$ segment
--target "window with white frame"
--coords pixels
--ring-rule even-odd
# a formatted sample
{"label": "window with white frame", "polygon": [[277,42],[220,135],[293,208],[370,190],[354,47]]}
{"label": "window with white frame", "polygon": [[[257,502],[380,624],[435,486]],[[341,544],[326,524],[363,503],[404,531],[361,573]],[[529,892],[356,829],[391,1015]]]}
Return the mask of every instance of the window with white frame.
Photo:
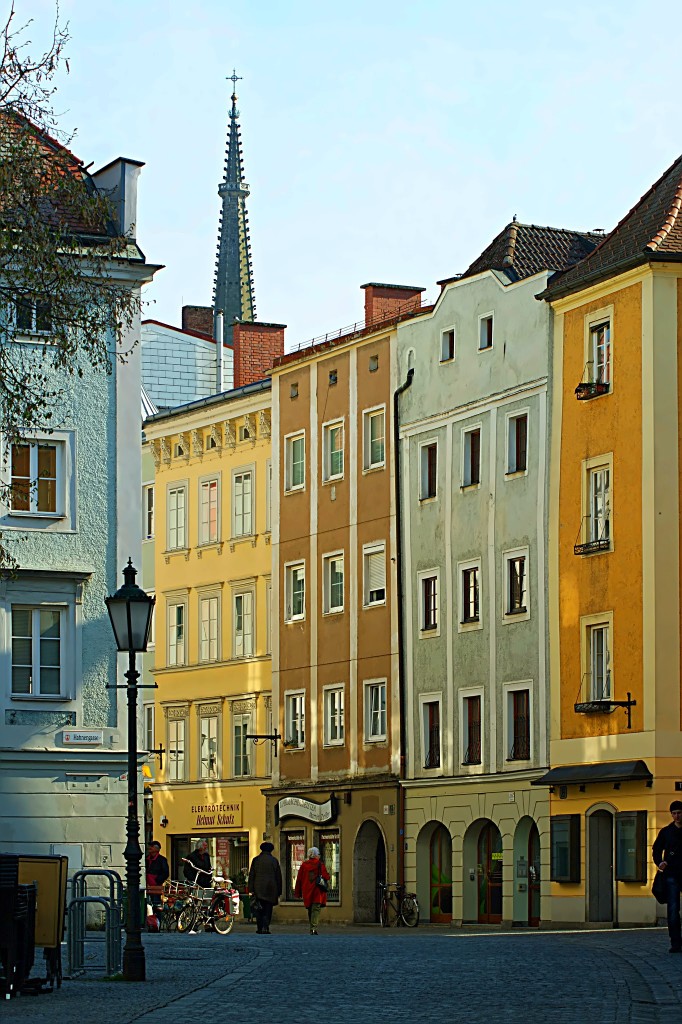
{"label": "window with white frame", "polygon": [[219,495],[219,484],[217,478],[200,481],[199,510],[199,541],[201,545],[216,543],[218,539],[219,505],[218,499]]}
{"label": "window with white frame", "polygon": [[32,607],[12,604],[11,609],[11,691],[13,696],[28,696],[36,698],[62,698],[65,686],[64,620],[66,611],[62,608],[52,608],[45,606]]}
{"label": "window with white frame", "polygon": [[305,485],[305,436],[304,432],[286,436],[284,440],[284,490],[288,492],[303,489]]}
{"label": "window with white frame", "polygon": [[464,430],[462,434],[462,487],[479,485],[481,481],[481,430],[480,425],[472,428]]}
{"label": "window with white frame", "polygon": [[272,461],[268,459],[265,466],[266,482],[266,532],[271,532],[272,514],[272,495],[273,478]]}
{"label": "window with white frame", "polygon": [[507,474],[513,474],[527,471],[528,422],[528,414],[525,412],[509,416],[507,420],[508,430]]}
{"label": "window with white frame", "polygon": [[249,589],[234,594],[233,603],[234,658],[249,658],[254,656],[254,611],[255,597],[253,589]]}
{"label": "window with white frame", "polygon": [[459,590],[460,604],[460,625],[478,624],[481,618],[480,589],[481,568],[480,562],[462,563],[459,568],[460,576],[460,586]]}
{"label": "window with white frame", "polygon": [[272,583],[269,577],[266,580],[266,654],[272,654]]}
{"label": "window with white frame", "polygon": [[589,700],[606,700],[612,697],[611,668],[610,625],[607,621],[588,625],[587,633],[589,660]]}
{"label": "window with white frame", "polygon": [[31,296],[17,295],[13,302],[14,324],[17,334],[22,335],[38,334],[43,335],[51,333],[52,329],[51,300],[47,299],[38,299]]}
{"label": "window with white frame", "polygon": [[463,765],[480,765],[482,761],[482,694],[467,694],[462,697],[461,714],[462,760]]}
{"label": "window with white frame", "polygon": [[168,782],[185,781],[186,773],[186,759],[185,742],[186,722],[184,718],[170,718],[168,722]]}
{"label": "window with white frame", "polygon": [[493,345],[493,324],[494,320],[493,313],[489,313],[479,317],[479,351],[491,349]]}
{"label": "window with white frame", "polygon": [[363,546],[363,575],[364,579],[363,586],[364,591],[363,598],[363,603],[366,607],[386,603],[386,568],[385,545],[381,543]]}
{"label": "window with white frame", "polygon": [[252,775],[249,754],[249,742],[246,737],[251,731],[251,716],[247,714],[238,714],[233,714],[232,725],[233,772],[235,778],[248,776]]}
{"label": "window with white frame", "polygon": [[364,683],[365,738],[366,742],[374,742],[386,739],[387,731],[386,699],[386,680],[371,680]]}
{"label": "window with white frame", "polygon": [[168,544],[168,550],[181,550],[186,548],[186,485],[169,487],[167,494]]}
{"label": "window with white frame", "polygon": [[65,487],[64,460],[64,442],[52,441],[22,440],[11,445],[10,460],[11,473],[10,512],[14,514],[58,517],[64,515]]}
{"label": "window with white frame", "polygon": [[324,687],[323,693],[324,713],[324,746],[343,745],[345,733],[344,710],[344,687],[340,686]]}
{"label": "window with white frame", "polygon": [[588,531],[588,538],[591,543],[602,543],[606,546],[610,541],[611,474],[609,466],[599,466],[588,469],[589,516]]}
{"label": "window with white frame", "polygon": [[155,489],[153,484],[143,486],[143,538],[147,540],[154,538],[155,527],[154,516],[154,507]]}
{"label": "window with white frame", "polygon": [[438,630],[439,620],[439,599],[438,572],[434,570],[428,570],[418,574],[420,602],[419,616],[420,628],[421,632],[429,632]]}
{"label": "window with white frame", "polygon": [[344,608],[344,556],[342,552],[323,556],[323,610],[325,614],[342,612]]}
{"label": "window with white frame", "polygon": [[329,481],[343,478],[344,466],[344,435],[343,420],[323,425],[323,481]]}
{"label": "window with white frame", "polygon": [[422,740],[423,768],[428,769],[441,768],[441,703],[439,697],[425,697],[421,700],[422,722]]}
{"label": "window with white frame", "polygon": [[441,343],[440,362],[445,362],[454,360],[455,356],[455,328],[452,327],[441,331]]}
{"label": "window with white frame", "polygon": [[305,566],[304,562],[285,564],[285,621],[302,620],[305,616]]}
{"label": "window with white frame", "polygon": [[250,536],[254,533],[253,514],[253,470],[234,472],[232,477],[233,491],[233,537]]}
{"label": "window with white frame", "polygon": [[305,693],[301,692],[285,693],[285,745],[289,748],[299,749],[305,747]]}
{"label": "window with white frame", "polygon": [[531,756],[531,713],[530,690],[526,687],[519,688],[515,687],[507,690],[507,760],[529,760]]}
{"label": "window with white frame", "polygon": [[185,634],[186,620],[186,604],[182,602],[169,602],[168,607],[168,663],[170,667],[186,665],[186,638]]}
{"label": "window with white frame", "polygon": [[218,759],[219,723],[217,715],[199,716],[200,779],[215,779],[219,778]]}
{"label": "window with white frame", "polygon": [[420,492],[419,496],[422,501],[436,497],[437,491],[437,453],[438,447],[436,441],[430,441],[420,445]]}
{"label": "window with white frame", "polygon": [[383,467],[385,463],[385,409],[378,409],[368,410],[363,413],[363,432],[364,468],[368,470]]}
{"label": "window with white frame", "polygon": [[[152,607],[149,632],[147,647],[148,651],[154,650],[155,646],[156,620],[156,603],[154,603]],[[155,597],[155,592],[151,590],[147,592],[149,597]]]}
{"label": "window with white frame", "polygon": [[597,323],[591,323],[589,328],[590,342],[590,354],[592,365],[592,379],[594,383],[610,384],[611,380],[611,326],[610,319],[606,318]]}
{"label": "window with white frame", "polygon": [[199,603],[200,617],[200,661],[205,662],[213,662],[218,660],[219,656],[219,599],[217,595],[202,596]]}
{"label": "window with white frame", "polygon": [[155,708],[154,704],[144,704],[144,749],[149,752],[153,750],[155,746],[154,737],[154,712]]}
{"label": "window with white frame", "polygon": [[521,550],[505,553],[505,601],[504,614],[510,616],[517,616],[526,614],[529,610],[528,589],[528,549]]}

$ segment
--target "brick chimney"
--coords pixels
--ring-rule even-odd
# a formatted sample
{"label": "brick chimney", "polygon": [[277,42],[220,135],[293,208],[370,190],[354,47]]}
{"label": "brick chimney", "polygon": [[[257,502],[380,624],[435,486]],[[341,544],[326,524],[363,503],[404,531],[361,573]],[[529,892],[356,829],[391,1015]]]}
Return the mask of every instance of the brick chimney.
{"label": "brick chimney", "polygon": [[213,312],[213,307],[184,305],[182,308],[182,329],[196,331],[214,337]]}
{"label": "brick chimney", "polygon": [[369,326],[373,323],[395,316],[402,312],[419,309],[421,302],[421,295],[426,289],[417,287],[377,283],[368,283],[361,286],[365,293],[365,325]]}
{"label": "brick chimney", "polygon": [[239,387],[262,379],[270,374],[276,358],[284,353],[284,332],[287,325],[265,323],[254,321],[234,322],[233,329],[234,372],[234,388]]}

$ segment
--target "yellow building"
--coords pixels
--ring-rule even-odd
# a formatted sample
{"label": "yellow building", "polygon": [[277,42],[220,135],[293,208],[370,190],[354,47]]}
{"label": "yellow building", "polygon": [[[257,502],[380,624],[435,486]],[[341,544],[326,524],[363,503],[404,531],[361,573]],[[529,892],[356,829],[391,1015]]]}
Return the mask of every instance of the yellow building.
{"label": "yellow building", "polygon": [[271,775],[271,743],[251,741],[250,735],[272,733],[270,627],[270,382],[265,380],[153,416],[145,422],[145,435],[153,451],[156,469],[154,486],[156,619],[155,628],[155,746],[165,748],[153,787],[153,826],[175,878],[182,875],[182,859],[199,838],[208,839],[212,863],[236,881],[258,849],[265,825],[265,801],[261,791]]}
{"label": "yellow building", "polygon": [[591,254],[570,271],[556,277],[544,294],[555,313],[549,560],[551,696],[550,771],[535,784],[550,786],[552,917],[553,922],[654,923],[657,905],[648,891],[653,870],[649,848],[659,828],[670,821],[668,805],[682,787],[680,663],[680,435],[682,420],[679,352],[682,337],[682,161],[681,157]]}

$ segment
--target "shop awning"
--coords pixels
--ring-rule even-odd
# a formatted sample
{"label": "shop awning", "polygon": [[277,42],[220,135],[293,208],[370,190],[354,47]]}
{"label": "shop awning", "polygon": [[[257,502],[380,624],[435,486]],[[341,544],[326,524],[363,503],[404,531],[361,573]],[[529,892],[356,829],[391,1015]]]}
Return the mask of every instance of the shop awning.
{"label": "shop awning", "polygon": [[633,781],[644,781],[649,782],[654,778],[643,760],[603,762],[584,764],[559,766],[551,769],[541,777],[532,781],[531,785],[538,786],[547,786],[592,783],[611,783]]}

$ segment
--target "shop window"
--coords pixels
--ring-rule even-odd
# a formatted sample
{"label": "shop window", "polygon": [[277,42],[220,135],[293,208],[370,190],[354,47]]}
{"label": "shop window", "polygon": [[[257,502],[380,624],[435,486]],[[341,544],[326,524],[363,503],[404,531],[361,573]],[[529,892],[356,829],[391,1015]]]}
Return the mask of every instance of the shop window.
{"label": "shop window", "polygon": [[306,857],[305,833],[301,831],[281,833],[280,860],[284,867],[284,884],[285,900],[294,901],[294,889],[299,869]]}
{"label": "shop window", "polygon": [[615,879],[620,881],[644,883],[647,879],[647,811],[634,811],[632,812],[617,812],[616,817],[616,868]]}
{"label": "shop window", "polygon": [[321,860],[326,867],[330,877],[327,893],[327,902],[340,902],[340,835],[338,830],[332,830],[317,833],[316,844],[320,851]]}
{"label": "shop window", "polygon": [[551,863],[551,881],[572,883],[581,881],[580,848],[580,814],[562,815],[552,817],[550,821]]}

